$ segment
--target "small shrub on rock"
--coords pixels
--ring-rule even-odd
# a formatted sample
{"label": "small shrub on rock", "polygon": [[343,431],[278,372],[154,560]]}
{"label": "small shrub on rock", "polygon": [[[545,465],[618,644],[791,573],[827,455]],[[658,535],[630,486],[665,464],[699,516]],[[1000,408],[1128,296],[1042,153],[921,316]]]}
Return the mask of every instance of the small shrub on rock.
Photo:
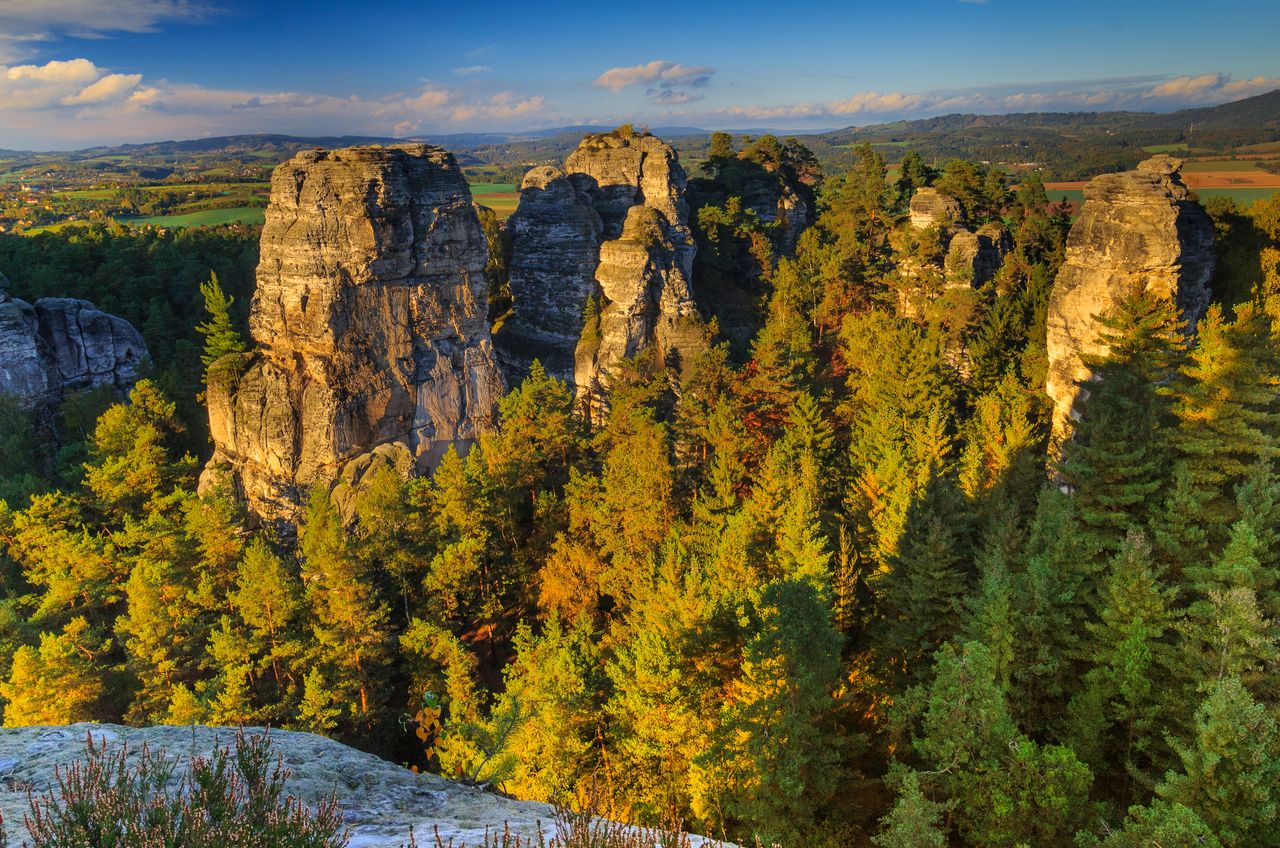
{"label": "small shrub on rock", "polygon": [[25,817],[31,848],[70,848],[77,845],[110,848],[340,848],[349,841],[334,797],[313,810],[294,797],[284,795],[284,784],[289,774],[278,757],[273,757],[268,737],[238,734],[233,748],[218,749],[209,757],[190,756],[183,771],[177,762],[144,748],[132,762],[127,746],[114,752],[88,738],[86,760],[56,772],[57,787],[42,796],[32,796],[30,813]]}

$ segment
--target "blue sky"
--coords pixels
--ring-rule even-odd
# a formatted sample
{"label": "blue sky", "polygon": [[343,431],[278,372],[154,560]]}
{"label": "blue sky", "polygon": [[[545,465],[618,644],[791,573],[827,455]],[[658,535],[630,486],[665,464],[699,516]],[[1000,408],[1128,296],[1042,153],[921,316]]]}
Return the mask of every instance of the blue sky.
{"label": "blue sky", "polygon": [[467,2],[310,2],[257,0],[0,0],[0,147],[51,148],[249,132],[397,135],[532,129],[572,124],[631,121],[656,126],[828,128],[961,111],[992,112],[1122,108],[1161,110],[1223,102],[1280,87],[1280,2],[1248,2],[1153,2],[1026,0],[773,3]]}

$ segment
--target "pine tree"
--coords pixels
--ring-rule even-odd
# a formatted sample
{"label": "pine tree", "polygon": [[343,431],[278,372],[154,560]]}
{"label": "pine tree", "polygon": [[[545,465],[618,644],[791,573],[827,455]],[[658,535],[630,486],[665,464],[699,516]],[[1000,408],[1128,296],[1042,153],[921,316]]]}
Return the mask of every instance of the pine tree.
{"label": "pine tree", "polygon": [[180,455],[175,447],[176,438],[183,430],[176,414],[176,407],[151,380],[141,380],[130,391],[128,404],[115,404],[99,418],[92,437],[89,463],[85,465],[85,484],[94,496],[97,507],[115,519],[141,515],[154,500],[170,494],[175,487],[190,487],[197,462],[191,455]]}
{"label": "pine tree", "polygon": [[980,643],[970,642],[958,648],[953,644],[945,645],[935,658],[936,677],[927,690],[914,689],[898,708],[919,722],[912,746],[934,779],[940,795],[954,805],[957,828],[974,844],[1005,845],[1066,845],[1087,818],[1091,774],[1067,747],[1038,745],[1020,734],[1009,714],[1004,694],[996,680],[996,669],[989,650]]}
{"label": "pine tree", "polygon": [[8,680],[0,684],[0,695],[4,700],[4,726],[61,725],[102,719],[101,706],[107,683],[103,659],[111,644],[95,633],[84,618],[78,617],[68,623],[60,633],[41,633],[38,647],[21,646],[14,655]]}
{"label": "pine tree", "polygon": [[1156,791],[1162,799],[1190,808],[1221,840],[1224,846],[1272,846],[1280,842],[1280,833],[1277,829],[1277,787],[1280,783],[1280,753],[1275,722],[1264,705],[1257,703],[1237,678],[1228,677],[1216,682],[1196,713],[1193,739],[1173,745],[1182,765],[1180,773],[1169,772]]}
{"label": "pine tree", "polygon": [[230,315],[230,308],[234,302],[234,298],[228,297],[220,286],[217,275],[211,272],[210,279],[199,286],[208,319],[195,328],[205,339],[201,361],[206,370],[206,382],[213,378],[215,365],[227,357],[245,352],[247,346],[240,334],[233,325]]}
{"label": "pine tree", "polygon": [[302,682],[298,667],[306,651],[297,629],[303,609],[302,586],[297,574],[258,537],[247,546],[237,569],[236,585],[229,598],[230,605],[243,624],[248,645],[255,662],[254,672],[267,678],[271,684],[270,701],[287,710]]}
{"label": "pine tree", "polygon": [[589,777],[602,769],[598,741],[602,733],[599,717],[604,686],[599,647],[584,622],[571,627],[552,614],[537,637],[526,623],[517,629],[514,644],[515,657],[506,668],[504,698],[513,698],[525,707],[529,715],[512,732],[507,746],[517,760],[503,788],[521,797],[549,802],[563,794],[588,790]]}
{"label": "pine tree", "polygon": [[[299,532],[299,548],[306,594],[312,612],[312,631],[324,669],[321,677],[315,668],[307,677],[304,706],[315,702],[321,707],[308,707],[316,721],[323,721],[331,705],[341,709],[343,718],[366,731],[377,719],[386,697],[385,667],[388,660],[389,613],[366,566],[354,555],[339,512],[322,486],[312,490]],[[319,690],[322,685],[330,694],[326,704]]]}
{"label": "pine tree", "polygon": [[1222,848],[1222,842],[1195,812],[1180,804],[1172,804],[1156,798],[1149,806],[1132,806],[1122,828],[1110,831],[1104,840],[1096,840],[1082,834],[1078,841],[1082,848],[1155,848]]}

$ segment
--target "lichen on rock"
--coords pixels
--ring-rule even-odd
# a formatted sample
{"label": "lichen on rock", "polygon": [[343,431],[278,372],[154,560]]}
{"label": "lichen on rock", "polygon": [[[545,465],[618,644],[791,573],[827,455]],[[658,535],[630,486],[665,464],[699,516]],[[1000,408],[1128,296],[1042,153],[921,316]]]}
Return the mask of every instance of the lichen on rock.
{"label": "lichen on rock", "polygon": [[[312,808],[334,796],[350,831],[350,848],[400,848],[408,842],[411,831],[421,845],[433,844],[436,828],[446,843],[483,845],[486,829],[500,831],[509,824],[512,833],[528,838],[550,829],[555,811],[542,803],[520,802],[431,775],[417,773],[318,735],[273,729],[268,732],[271,749],[291,772],[284,790]],[[32,727],[0,730],[0,810],[10,845],[21,845],[26,835],[22,817],[29,808],[27,789],[40,796],[57,787],[55,768],[66,768],[85,757],[88,738],[112,753],[126,746],[135,759],[145,744],[153,754],[162,754],[175,763],[179,779],[192,756],[207,757],[217,749],[234,748],[237,730],[230,728],[192,727],[129,728],[104,724],[76,724],[63,727]],[[247,733],[263,733],[262,728],[246,728]]]}

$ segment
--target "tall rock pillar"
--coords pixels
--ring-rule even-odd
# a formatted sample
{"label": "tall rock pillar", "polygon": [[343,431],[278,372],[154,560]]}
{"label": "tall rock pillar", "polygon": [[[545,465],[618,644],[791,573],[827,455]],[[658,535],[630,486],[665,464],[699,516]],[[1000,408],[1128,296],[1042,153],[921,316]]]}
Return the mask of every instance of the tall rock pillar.
{"label": "tall rock pillar", "polygon": [[374,464],[387,464],[406,475],[431,469],[450,445],[466,446],[489,423],[503,386],[492,348],[487,319],[486,241],[461,170],[448,152],[425,144],[302,152],[274,170],[249,327],[258,349],[209,385],[208,399],[215,454],[202,479],[202,487],[227,478],[259,517],[293,519],[309,486],[337,486],[336,497],[353,490]]}
{"label": "tall rock pillar", "polygon": [[1046,389],[1054,404],[1054,436],[1058,442],[1071,436],[1071,420],[1080,385],[1090,374],[1081,356],[1105,354],[1094,317],[1108,312],[1127,288],[1138,283],[1174,301],[1191,329],[1207,307],[1210,299],[1209,281],[1215,264],[1213,224],[1178,176],[1182,162],[1162,154],[1142,162],[1135,171],[1102,175],[1091,180],[1084,189],[1085,203],[1068,236],[1065,262],[1058,274],[1050,298],[1047,320],[1047,349],[1049,365]]}

